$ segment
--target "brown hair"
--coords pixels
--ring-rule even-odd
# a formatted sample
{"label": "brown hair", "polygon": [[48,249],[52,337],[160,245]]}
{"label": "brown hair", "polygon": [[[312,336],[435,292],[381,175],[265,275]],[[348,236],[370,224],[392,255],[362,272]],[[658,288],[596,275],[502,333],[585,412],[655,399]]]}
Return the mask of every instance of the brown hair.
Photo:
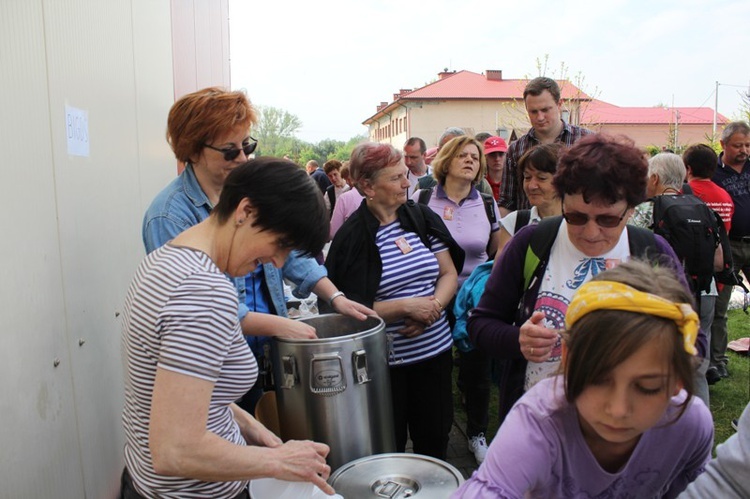
{"label": "brown hair", "polygon": [[166,137],[177,159],[184,162],[188,162],[200,153],[204,146],[239,127],[249,130],[251,125],[257,123],[257,117],[254,109],[243,91],[228,91],[218,87],[209,87],[183,96],[175,102],[169,112]]}
{"label": "brown hair", "polygon": [[558,159],[561,148],[561,143],[552,143],[550,144],[543,144],[532,148],[525,152],[518,161],[517,168],[517,174],[520,184],[523,184],[523,178],[525,170],[530,166],[538,171],[555,174],[557,170]]}
{"label": "brown hair", "polygon": [[323,168],[324,172],[327,174],[335,170],[340,170],[342,166],[341,162],[335,159],[333,159],[325,162]]}
{"label": "brown hair", "polygon": [[592,134],[584,137],[562,153],[558,163],[557,171],[553,179],[553,184],[561,200],[565,195],[581,194],[586,204],[595,201],[605,204],[614,204],[624,199],[629,207],[634,207],[645,199],[646,191],[648,165],[640,150],[633,145],[633,141],[624,136],[614,137],[602,134]]}
{"label": "brown hair", "polygon": [[477,185],[486,174],[486,161],[481,143],[472,137],[465,135],[455,137],[449,141],[439,150],[437,155],[431,164],[433,175],[440,184],[444,186],[448,171],[452,160],[460,154],[466,145],[472,144],[476,146],[478,151],[479,157],[480,167],[475,177],[472,181],[472,185]]}
{"label": "brown hair", "polygon": [[549,91],[555,103],[559,102],[561,98],[561,92],[559,86],[556,81],[550,78],[540,76],[529,81],[524,90],[523,95],[524,102],[528,95],[537,96],[541,95],[544,90]]}
{"label": "brown hair", "polygon": [[[693,383],[694,357],[685,351],[682,337],[674,321],[638,312],[607,310],[595,310],[579,319],[565,335],[567,351],[564,365],[566,401],[573,403],[587,387],[603,379],[617,366],[623,362],[649,341],[657,337],[670,357],[670,376],[674,376],[683,384],[688,396],[681,408],[680,415],[684,412],[694,391]],[[654,266],[647,262],[634,259],[597,275],[591,281],[612,281],[625,284],[633,288],[659,296],[678,303],[687,303],[694,307],[692,295],[677,278],[673,270],[667,266]]]}

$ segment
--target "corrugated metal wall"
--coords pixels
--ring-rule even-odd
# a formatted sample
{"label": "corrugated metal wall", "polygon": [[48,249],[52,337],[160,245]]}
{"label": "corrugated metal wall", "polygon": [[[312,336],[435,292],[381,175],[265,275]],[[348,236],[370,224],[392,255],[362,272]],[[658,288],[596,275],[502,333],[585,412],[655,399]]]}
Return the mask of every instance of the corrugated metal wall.
{"label": "corrugated metal wall", "polygon": [[[165,118],[174,96],[170,0],[3,0],[0,4],[0,144],[3,155],[0,189],[2,242],[0,246],[2,321],[0,340],[0,441],[0,498],[91,498],[114,497],[122,461],[123,434],[121,429],[122,383],[118,315],[132,273],[143,254],[139,228],[143,211],[155,193],[174,175],[175,164],[164,139]],[[69,155],[66,105],[88,114],[88,156]]]}

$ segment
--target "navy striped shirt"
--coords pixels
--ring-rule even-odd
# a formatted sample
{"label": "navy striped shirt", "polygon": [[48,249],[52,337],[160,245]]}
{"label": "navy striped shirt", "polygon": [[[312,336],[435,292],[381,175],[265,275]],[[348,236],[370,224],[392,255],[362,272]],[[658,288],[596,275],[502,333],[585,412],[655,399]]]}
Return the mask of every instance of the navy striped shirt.
{"label": "navy striped shirt", "polygon": [[[427,248],[416,233],[404,231],[398,220],[390,224],[379,227],[376,236],[376,242],[382,261],[382,271],[380,285],[375,297],[376,302],[416,297],[434,296],[437,279],[439,275],[439,264],[434,254],[448,250],[447,246],[434,238],[430,238],[431,249]],[[404,320],[395,321],[386,325],[389,348],[389,365],[394,366],[407,365],[436,356],[452,346],[452,338],[449,326],[444,311],[440,319],[425,329],[424,333],[415,337],[409,338],[395,332],[404,326]],[[411,249],[405,254],[396,242],[403,238]]]}
{"label": "navy striped shirt", "polygon": [[149,445],[149,430],[151,406],[156,370],[160,368],[211,382],[214,386],[208,411],[207,430],[237,445],[246,445],[229,406],[251,388],[257,377],[257,364],[241,333],[238,317],[238,299],[235,287],[204,252],[166,244],[149,254],[139,266],[126,296],[122,340],[125,375],[125,402],[122,418],[126,436],[125,461],[136,488],[145,497],[202,497],[233,498],[247,485],[247,481],[225,482],[203,482],[198,480],[160,475],[154,472]]}

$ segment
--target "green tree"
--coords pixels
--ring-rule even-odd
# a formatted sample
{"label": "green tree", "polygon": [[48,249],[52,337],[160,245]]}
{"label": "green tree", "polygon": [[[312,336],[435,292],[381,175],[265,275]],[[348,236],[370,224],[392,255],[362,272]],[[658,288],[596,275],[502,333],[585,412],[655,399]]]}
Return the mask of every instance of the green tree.
{"label": "green tree", "polygon": [[283,157],[286,154],[294,150],[294,145],[295,135],[302,126],[302,122],[297,116],[279,108],[268,106],[257,106],[258,118],[258,122],[253,130],[254,136],[258,141],[258,155],[275,156]]}

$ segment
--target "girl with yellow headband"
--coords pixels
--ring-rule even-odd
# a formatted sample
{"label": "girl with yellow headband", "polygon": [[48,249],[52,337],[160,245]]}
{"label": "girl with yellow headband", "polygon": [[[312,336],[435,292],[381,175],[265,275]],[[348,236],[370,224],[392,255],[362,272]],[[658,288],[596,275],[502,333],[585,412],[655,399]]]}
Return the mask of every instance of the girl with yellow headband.
{"label": "girl with yellow headband", "polygon": [[710,412],[701,400],[692,396],[692,386],[698,318],[692,307],[692,298],[670,269],[653,267],[641,261],[631,261],[600,274],[578,290],[567,311],[563,373],[538,383],[517,402],[503,423],[491,445],[486,459],[477,472],[454,493],[453,498],[578,497],[675,497],[702,472],[711,455],[714,428]]}

